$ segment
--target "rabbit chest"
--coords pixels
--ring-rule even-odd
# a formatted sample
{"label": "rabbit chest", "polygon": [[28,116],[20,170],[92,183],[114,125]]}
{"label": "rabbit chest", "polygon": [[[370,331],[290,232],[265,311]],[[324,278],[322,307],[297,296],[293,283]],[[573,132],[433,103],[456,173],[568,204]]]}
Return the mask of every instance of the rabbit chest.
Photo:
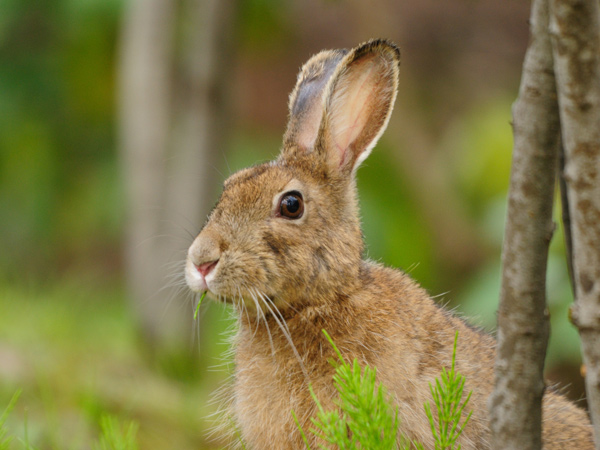
{"label": "rabbit chest", "polygon": [[[304,311],[304,317],[290,320],[286,326],[289,339],[274,320],[249,323],[246,319],[240,320],[240,328],[236,340],[236,367],[232,415],[236,419],[245,443],[250,448],[304,449],[305,446],[292,415],[294,411],[313,448],[318,448],[317,441],[308,430],[313,427],[310,418],[317,415],[316,405],[310,394],[309,385],[325,409],[332,409],[337,395],[333,381],[334,367],[328,362],[336,357],[332,347],[323,336],[321,329],[327,328],[347,360],[357,359],[362,366],[377,367],[378,380],[386,386],[393,400],[397,404],[399,417],[406,435],[428,445],[432,435],[423,409],[423,402],[430,398],[429,384],[437,373],[440,363],[435,356],[435,345],[428,347],[416,335],[419,331],[400,318],[395,307],[398,302],[390,300],[373,309],[372,301],[365,296],[318,317]],[[470,447],[466,439],[464,449],[485,447]],[[407,317],[415,314],[405,311]]]}
{"label": "rabbit chest", "polygon": [[307,432],[309,425],[309,418],[316,416],[316,406],[310,395],[306,373],[311,372],[311,386],[319,391],[319,398],[323,398],[327,405],[334,396],[334,389],[331,380],[333,369],[326,364],[317,363],[318,367],[308,362],[300,363],[296,354],[291,348],[290,344],[279,329],[267,329],[263,322],[262,327],[241,329],[237,337],[236,354],[236,365],[232,413],[240,429],[243,441],[249,448],[258,449],[270,448],[275,449],[304,449],[301,436],[293,418],[292,411],[297,415]]}

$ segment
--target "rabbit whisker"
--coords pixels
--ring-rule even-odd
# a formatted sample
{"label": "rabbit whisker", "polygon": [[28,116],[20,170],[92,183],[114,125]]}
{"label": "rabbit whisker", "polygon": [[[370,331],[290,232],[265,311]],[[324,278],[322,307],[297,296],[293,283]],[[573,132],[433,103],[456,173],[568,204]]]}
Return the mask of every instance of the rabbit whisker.
{"label": "rabbit whisker", "polygon": [[[292,340],[291,334],[283,316],[277,307],[271,299],[267,296],[255,290],[254,291],[258,296],[264,303],[271,313],[274,319],[280,328],[284,336],[288,342],[299,363],[299,364],[307,382],[308,382],[308,373],[305,366],[303,361],[297,349]],[[274,306],[272,309],[270,305]]]}
{"label": "rabbit whisker", "polygon": [[[182,285],[178,287],[172,286],[169,289],[170,293],[167,295],[169,299],[165,302],[163,304],[161,316],[161,321],[164,320],[170,307],[172,306],[174,300],[178,297],[180,297],[183,292],[185,292],[185,286]],[[163,287],[157,292],[152,297],[158,296],[162,292],[167,290],[167,287]],[[180,309],[184,304],[182,301],[179,306]]]}
{"label": "rabbit whisker", "polygon": [[245,312],[246,317],[249,323],[250,319],[247,306],[246,306],[244,300],[243,302],[243,297],[239,286],[237,286],[237,297],[234,297],[234,304],[237,305],[239,304],[241,306],[242,312],[240,312],[240,315],[244,313]]}
{"label": "rabbit whisker", "polygon": [[[259,316],[258,316],[260,319],[261,317],[264,322],[266,327],[268,328],[269,325],[268,324],[264,310],[261,308],[259,308],[258,313]],[[257,306],[261,306],[258,303],[257,301]]]}
{"label": "rabbit whisker", "polygon": [[267,332],[272,353],[273,358],[275,355],[275,349],[273,341],[272,336],[268,322],[261,307],[257,297],[257,292],[252,290],[248,290],[256,306],[257,312],[257,327],[255,331],[256,332],[260,324],[261,314],[265,324],[265,328]]}
{"label": "rabbit whisker", "polygon": [[[250,327],[252,322],[249,312],[249,308],[248,306],[244,300],[242,295],[240,291],[239,295],[239,303],[241,303],[246,315],[247,320]],[[257,321],[256,326],[252,335],[251,339],[254,339],[257,333],[258,329],[260,325],[260,317],[257,317]],[[256,308],[258,309],[258,303],[256,299],[253,299]],[[240,290],[238,287],[238,293]]]}
{"label": "rabbit whisker", "polygon": [[[266,326],[268,330],[268,324],[263,310],[260,306],[259,301],[258,303],[257,299],[253,298],[257,312],[255,313],[257,314],[256,327],[253,334],[253,338],[255,336],[260,326],[260,323],[261,319],[265,322],[265,326]],[[250,323],[250,318],[249,321]]]}

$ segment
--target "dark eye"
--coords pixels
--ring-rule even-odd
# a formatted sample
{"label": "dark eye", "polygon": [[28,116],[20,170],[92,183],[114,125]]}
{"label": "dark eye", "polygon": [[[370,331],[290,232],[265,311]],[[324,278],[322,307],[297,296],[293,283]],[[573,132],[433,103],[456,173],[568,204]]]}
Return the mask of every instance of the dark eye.
{"label": "dark eye", "polygon": [[303,216],[304,208],[304,204],[302,196],[300,192],[296,191],[292,191],[284,194],[281,198],[279,206],[279,215],[286,218],[291,219],[298,219]]}

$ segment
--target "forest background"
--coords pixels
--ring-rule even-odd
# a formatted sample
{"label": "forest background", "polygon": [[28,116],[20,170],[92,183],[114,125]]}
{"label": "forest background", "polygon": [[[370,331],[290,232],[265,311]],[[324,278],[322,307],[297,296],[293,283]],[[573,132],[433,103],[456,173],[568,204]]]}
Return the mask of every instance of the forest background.
{"label": "forest background", "polygon": [[[132,22],[133,3],[120,0],[1,0],[0,12],[0,410],[18,388],[23,391],[8,424],[14,436],[23,436],[25,425],[30,441],[39,449],[85,449],[97,438],[99,417],[106,413],[139,423],[140,449],[208,449],[226,446],[226,437],[208,433],[216,406],[208,400],[231,372],[224,333],[233,323],[227,308],[207,302],[197,323],[191,321],[194,305],[190,296],[165,286],[181,278],[183,252],[203,223],[183,213],[168,218],[168,232],[137,239],[128,230],[133,205],[126,186],[131,177],[123,136],[122,90],[123,42]],[[379,1],[249,0],[228,3],[227,26],[214,30],[227,45],[212,58],[224,69],[217,79],[220,105],[217,146],[198,150],[208,159],[197,168],[199,174],[209,170],[210,187],[190,194],[206,204],[204,215],[216,200],[223,178],[238,169],[276,156],[287,117],[287,97],[301,63],[323,48],[351,47],[372,37],[386,37],[401,46],[402,62],[398,100],[388,130],[358,173],[362,217],[369,257],[406,270],[436,298],[493,332],[500,285],[500,253],[512,148],[511,104],[516,97],[528,33],[529,3],[515,0]],[[553,238],[549,259],[548,286],[552,331],[546,367],[549,380],[564,385],[569,396],[578,401],[583,395],[579,338],[566,316],[572,300],[566,268],[562,234]],[[183,53],[195,51],[180,45],[191,28],[206,26],[185,15],[186,8],[211,2],[173,1],[173,57],[170,64],[173,109],[186,98],[189,87],[183,75]],[[154,293],[136,301],[126,249],[141,247],[155,241],[170,254],[146,280]],[[163,334],[149,326],[183,330],[176,347],[158,351]],[[177,166],[178,143],[162,161]],[[181,328],[171,325],[183,315],[189,319]],[[149,203],[145,210],[161,208]]]}

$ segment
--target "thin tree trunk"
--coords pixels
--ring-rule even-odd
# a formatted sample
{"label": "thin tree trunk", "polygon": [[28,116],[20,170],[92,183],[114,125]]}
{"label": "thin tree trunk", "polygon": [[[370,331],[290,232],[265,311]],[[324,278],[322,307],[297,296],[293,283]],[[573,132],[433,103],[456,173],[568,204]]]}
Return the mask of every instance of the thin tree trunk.
{"label": "thin tree trunk", "polygon": [[[165,310],[164,300],[159,293],[164,284],[162,261],[161,241],[163,216],[161,212],[166,179],[165,162],[170,133],[172,95],[171,90],[171,73],[173,54],[173,41],[175,18],[175,3],[171,0],[132,0],[126,13],[123,28],[119,78],[120,138],[127,204],[128,219],[125,240],[127,279],[136,315],[140,323],[146,340],[152,344],[163,339],[162,333],[169,333],[170,327],[161,327],[160,318]],[[179,327],[173,327],[173,334]]]}
{"label": "thin tree trunk", "polygon": [[[175,157],[172,162],[171,172],[173,176],[167,193],[166,216],[174,223],[184,221],[189,232],[194,236],[200,229],[215,199],[211,197],[216,191],[217,165],[224,152],[226,130],[230,112],[227,107],[226,90],[231,71],[232,32],[234,4],[231,0],[187,0],[182,7],[182,58],[176,86],[177,114],[174,126],[173,145]],[[179,243],[179,260],[192,242],[188,234],[185,240]],[[173,233],[182,231],[174,228]]]}
{"label": "thin tree trunk", "polygon": [[566,164],[565,175],[572,227],[573,269],[577,297],[572,309],[572,319],[581,336],[584,362],[586,366],[586,391],[596,439],[596,448],[600,448],[600,22],[600,9],[598,0],[552,0],[552,23],[553,45]]}
{"label": "thin tree trunk", "polygon": [[490,412],[493,448],[532,450],[541,448],[541,403],[544,389],[543,370],[549,332],[549,320],[546,302],[546,271],[548,248],[553,232],[552,211],[560,132],[550,36],[548,30],[548,0],[534,0],[532,5],[530,42],[525,58],[519,95],[513,107],[514,149],[502,259],[503,265],[498,322],[498,341],[495,388],[490,398]]}
{"label": "thin tree trunk", "polygon": [[128,202],[129,216],[126,241],[127,279],[134,307],[144,338],[153,357],[170,360],[179,356],[178,364],[184,363],[191,355],[193,307],[182,281],[185,253],[210,208],[217,170],[215,164],[218,155],[223,152],[223,123],[227,116],[223,92],[231,62],[228,54],[233,8],[232,1],[204,0],[133,0],[124,23],[120,69],[120,112],[122,157]]}

